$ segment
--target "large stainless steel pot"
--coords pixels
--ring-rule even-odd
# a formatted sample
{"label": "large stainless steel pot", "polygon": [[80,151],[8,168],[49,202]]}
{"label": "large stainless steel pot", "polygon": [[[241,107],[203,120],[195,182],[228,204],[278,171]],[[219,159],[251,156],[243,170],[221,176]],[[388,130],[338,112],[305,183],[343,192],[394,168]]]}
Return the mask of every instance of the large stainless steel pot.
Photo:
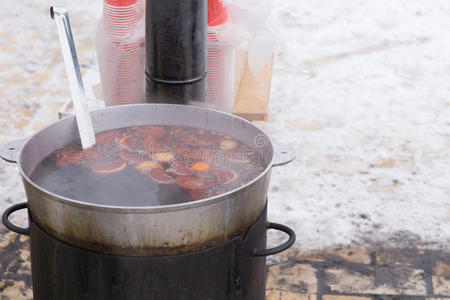
{"label": "large stainless steel pot", "polygon": [[198,107],[161,104],[141,104],[108,108],[92,112],[93,123],[96,132],[123,127],[154,124],[194,126],[223,132],[255,146],[261,153],[265,167],[264,172],[246,185],[222,195],[190,203],[151,207],[127,207],[125,198],[123,206],[109,206],[92,204],[59,196],[40,187],[30,180],[30,175],[39,162],[57,148],[78,137],[76,121],[74,116],[65,118],[43,129],[24,141],[17,141],[3,146],[0,150],[0,157],[11,162],[17,162],[25,187],[30,214],[34,221],[49,233],[61,240],[84,249],[122,255],[164,255],[185,253],[217,245],[238,236],[244,237],[248,229],[262,213],[266,205],[268,186],[272,167],[287,163],[293,159],[292,152],[280,149],[274,156],[274,146],[266,134],[254,125],[247,121],[229,114]]}

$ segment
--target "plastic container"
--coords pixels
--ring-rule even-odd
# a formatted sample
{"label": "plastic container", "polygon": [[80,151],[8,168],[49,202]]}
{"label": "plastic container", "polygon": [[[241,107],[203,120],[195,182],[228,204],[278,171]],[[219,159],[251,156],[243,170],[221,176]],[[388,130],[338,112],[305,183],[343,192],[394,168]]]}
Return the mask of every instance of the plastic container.
{"label": "plastic container", "polygon": [[229,22],[227,8],[222,0],[208,0],[208,59],[207,89],[206,106],[227,112],[232,114],[236,93],[237,95],[236,56],[236,52],[239,44],[233,36],[233,28]]}
{"label": "plastic container", "polygon": [[209,107],[231,113],[232,112],[236,93],[236,75],[236,43],[228,40],[224,35],[218,37],[217,33],[226,33],[229,29],[226,25],[216,26],[212,31],[209,27],[208,36],[208,58],[207,91],[206,103]]}
{"label": "plastic container", "polygon": [[105,0],[103,7],[103,18],[100,25],[97,40],[97,45],[99,61],[105,104],[107,106],[141,103],[145,102],[143,83],[144,72],[143,61],[143,55],[144,39],[140,36],[139,21],[139,6],[137,0]]}

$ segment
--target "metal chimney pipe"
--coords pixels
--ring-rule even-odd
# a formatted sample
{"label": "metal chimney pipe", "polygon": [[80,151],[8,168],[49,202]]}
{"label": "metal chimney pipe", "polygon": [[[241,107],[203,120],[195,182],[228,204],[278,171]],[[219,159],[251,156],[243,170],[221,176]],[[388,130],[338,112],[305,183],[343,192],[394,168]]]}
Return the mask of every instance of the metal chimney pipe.
{"label": "metal chimney pipe", "polygon": [[146,94],[147,102],[154,103],[195,104],[204,104],[206,95],[207,49],[207,0],[147,0],[146,11]]}

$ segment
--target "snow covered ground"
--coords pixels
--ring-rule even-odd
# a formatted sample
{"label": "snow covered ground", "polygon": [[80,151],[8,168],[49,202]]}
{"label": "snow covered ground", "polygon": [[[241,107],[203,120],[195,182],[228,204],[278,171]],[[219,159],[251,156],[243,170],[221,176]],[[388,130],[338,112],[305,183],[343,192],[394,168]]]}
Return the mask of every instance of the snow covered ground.
{"label": "snow covered ground", "polygon": [[[413,246],[450,249],[450,1],[396,0],[275,0],[269,23],[276,33],[282,52],[276,57],[270,106],[270,121],[258,124],[276,140],[290,144],[297,149],[298,159],[290,165],[273,170],[269,214],[270,220],[287,224],[295,228],[298,235],[296,247],[300,249],[318,249],[338,244],[380,243],[395,246]],[[54,3],[48,0],[24,0],[13,4],[4,5],[0,17],[0,104],[0,143],[26,136],[56,119],[56,112],[68,98],[68,88],[54,23],[49,17],[47,8]],[[70,14],[82,70],[97,70],[94,43],[94,34],[102,1],[65,1]],[[24,200],[24,193],[15,166],[0,163],[0,209]],[[271,243],[275,244],[281,236],[271,235]]]}
{"label": "snow covered ground", "polygon": [[300,158],[295,166],[274,171],[270,211],[271,219],[287,222],[296,228],[298,233],[298,246],[304,248],[318,248],[338,243],[346,244],[382,241],[393,245],[412,244],[430,247],[450,247],[450,41],[448,33],[450,26],[450,1],[401,1],[358,0],[344,1],[332,0],[294,1],[277,1],[271,20],[285,44],[285,50],[276,62],[270,109],[271,121],[263,126],[273,137],[296,147]]}

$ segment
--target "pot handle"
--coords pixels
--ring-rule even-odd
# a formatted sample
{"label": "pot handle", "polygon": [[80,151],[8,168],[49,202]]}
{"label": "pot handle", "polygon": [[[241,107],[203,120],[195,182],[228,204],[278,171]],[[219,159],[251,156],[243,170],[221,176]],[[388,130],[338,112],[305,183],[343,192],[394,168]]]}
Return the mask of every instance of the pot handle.
{"label": "pot handle", "polygon": [[289,227],[281,224],[268,222],[266,226],[267,230],[271,229],[275,229],[276,230],[281,231],[289,235],[289,239],[283,244],[279,246],[273,248],[261,250],[255,249],[253,249],[253,253],[252,253],[254,257],[263,257],[277,254],[282,252],[288,249],[295,243],[296,239],[296,235],[294,231]]}
{"label": "pot handle", "polygon": [[13,224],[9,221],[9,216],[15,212],[24,209],[28,208],[28,205],[25,201],[24,203],[16,204],[10,207],[3,213],[2,217],[2,221],[6,228],[16,233],[29,236],[29,228],[22,228],[17,226]]}
{"label": "pot handle", "polygon": [[4,145],[0,146],[0,157],[4,160],[8,162],[15,163],[17,163],[18,156],[19,152],[25,141],[25,139],[21,140],[18,140],[10,142]]}
{"label": "pot handle", "polygon": [[292,147],[286,144],[276,142],[272,142],[273,147],[274,151],[273,156],[272,167],[282,166],[287,164],[293,161],[296,157],[296,150]]}

